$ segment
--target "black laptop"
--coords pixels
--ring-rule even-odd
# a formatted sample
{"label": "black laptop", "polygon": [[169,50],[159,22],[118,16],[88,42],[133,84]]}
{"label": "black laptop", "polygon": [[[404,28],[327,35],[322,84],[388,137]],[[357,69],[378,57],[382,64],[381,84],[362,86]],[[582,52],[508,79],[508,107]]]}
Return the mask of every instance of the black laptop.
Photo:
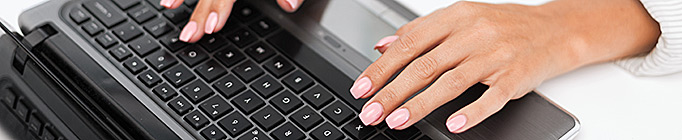
{"label": "black laptop", "polygon": [[576,118],[539,94],[532,92],[521,99],[509,102],[502,110],[468,131],[460,134],[449,133],[444,124],[450,114],[477,99],[488,87],[481,84],[474,85],[461,96],[441,107],[413,126],[404,130],[391,130],[384,124],[376,126],[363,126],[357,115],[367,99],[355,100],[348,91],[355,77],[380,55],[371,49],[374,42],[384,36],[393,34],[398,27],[417,17],[397,2],[390,0],[309,0],[304,2],[300,10],[291,14],[281,11],[273,0],[238,0],[224,29],[217,33],[205,36],[198,43],[190,44],[178,41],[178,34],[187,21],[197,1],[187,0],[178,9],[164,9],[157,0],[51,0],[23,12],[19,20],[21,34],[4,29],[0,41],[0,129],[14,139],[71,140],[120,139],[237,139],[242,140],[287,139],[421,139],[570,139],[578,132],[579,124]]}

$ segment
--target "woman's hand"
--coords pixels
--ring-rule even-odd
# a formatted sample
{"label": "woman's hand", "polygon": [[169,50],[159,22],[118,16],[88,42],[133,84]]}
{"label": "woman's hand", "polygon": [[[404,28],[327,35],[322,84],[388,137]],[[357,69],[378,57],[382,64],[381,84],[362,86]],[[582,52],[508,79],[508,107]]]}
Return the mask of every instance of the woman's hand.
{"label": "woman's hand", "polygon": [[[186,42],[195,42],[199,40],[204,34],[211,34],[216,32],[223,28],[230,14],[233,5],[236,0],[199,0],[199,1],[189,21],[185,26],[182,31],[179,37],[180,40]],[[304,0],[276,0],[282,9],[288,12],[293,12],[297,10],[300,6]],[[183,2],[183,0],[161,0],[160,5],[161,5],[169,9],[173,9],[179,7]]]}
{"label": "woman's hand", "polygon": [[[508,101],[520,98],[547,79],[588,64],[612,60],[647,52],[653,47],[659,34],[658,26],[637,0],[596,1],[592,0],[559,0],[540,6],[528,6],[508,4],[499,5],[468,2],[459,2],[413,21],[400,28],[395,35],[381,40],[375,48],[384,54],[361,74],[350,90],[355,98],[367,98],[373,96],[365,105],[359,116],[365,125],[376,125],[385,120],[391,129],[404,129],[416,123],[435,109],[458,96],[468,88],[478,82],[491,86],[480,98],[450,116],[445,124],[452,133],[460,133],[469,129],[501,109]],[[407,98],[433,82],[428,88],[408,101],[404,102]],[[404,69],[392,82],[388,83],[389,77]]]}

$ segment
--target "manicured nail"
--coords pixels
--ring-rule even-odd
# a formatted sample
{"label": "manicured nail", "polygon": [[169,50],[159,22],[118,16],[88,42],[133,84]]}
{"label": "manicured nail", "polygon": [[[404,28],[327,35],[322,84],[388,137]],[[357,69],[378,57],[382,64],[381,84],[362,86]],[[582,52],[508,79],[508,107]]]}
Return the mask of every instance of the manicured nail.
{"label": "manicured nail", "polygon": [[397,127],[401,126],[407,122],[409,118],[410,115],[409,110],[408,110],[405,108],[401,108],[388,115],[385,120],[389,128],[393,129]]}
{"label": "manicured nail", "polygon": [[160,5],[166,7],[166,8],[170,8],[174,2],[174,0],[161,0],[160,3]]}
{"label": "manicured nail", "polygon": [[371,88],[372,84],[369,78],[368,77],[364,77],[359,80],[351,87],[350,91],[354,98],[357,99],[358,99],[367,93]]}
{"label": "manicured nail", "polygon": [[365,108],[359,115],[360,120],[362,121],[364,125],[368,125],[374,122],[380,118],[383,113],[383,108],[380,103],[376,102],[374,102]]}
{"label": "manicured nail", "polygon": [[286,1],[290,6],[292,9],[297,9],[298,4],[298,0],[286,0]]}
{"label": "manicured nail", "polygon": [[191,21],[186,24],[186,25],[183,29],[181,33],[179,38],[181,41],[188,42],[191,37],[196,33],[197,29],[197,23],[195,21]]}
{"label": "manicured nail", "polygon": [[462,128],[466,123],[467,119],[466,116],[460,114],[450,119],[446,122],[446,125],[449,131],[453,133],[458,130]]}
{"label": "manicured nail", "polygon": [[218,23],[218,16],[216,12],[211,12],[209,15],[204,29],[206,34],[210,34],[214,32],[214,30],[216,27]]}
{"label": "manicured nail", "polygon": [[375,45],[375,49],[382,47],[383,47],[388,44],[393,42],[398,39],[398,36],[394,35],[393,36],[389,36],[385,37],[378,41],[379,42]]}

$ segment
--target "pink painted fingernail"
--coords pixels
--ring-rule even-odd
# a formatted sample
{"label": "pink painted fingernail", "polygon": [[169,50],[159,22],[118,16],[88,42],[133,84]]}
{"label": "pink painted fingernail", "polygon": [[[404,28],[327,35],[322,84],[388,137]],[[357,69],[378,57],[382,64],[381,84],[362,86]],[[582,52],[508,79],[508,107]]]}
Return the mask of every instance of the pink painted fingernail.
{"label": "pink painted fingernail", "polygon": [[357,99],[358,99],[367,93],[371,89],[372,85],[371,81],[368,77],[364,77],[359,80],[351,87],[350,91],[354,98]]}
{"label": "pink painted fingernail", "polygon": [[210,34],[214,32],[214,30],[216,27],[218,23],[218,16],[216,12],[211,12],[209,15],[204,29],[206,34]]}
{"label": "pink painted fingernail", "polygon": [[449,131],[453,133],[458,130],[462,128],[466,123],[467,119],[466,116],[460,114],[450,119],[446,122],[446,125]]}
{"label": "pink painted fingernail", "polygon": [[292,9],[297,9],[298,3],[300,1],[296,0],[286,0],[286,1]]}
{"label": "pink painted fingernail", "polygon": [[389,36],[385,37],[378,41],[379,42],[375,45],[375,49],[378,48],[383,47],[388,44],[393,42],[398,39],[398,36],[394,35],[393,36]]}
{"label": "pink painted fingernail", "polygon": [[188,42],[191,37],[196,33],[197,29],[197,23],[195,21],[192,21],[188,22],[181,32],[179,39],[182,41],[187,42]]}
{"label": "pink painted fingernail", "polygon": [[401,108],[388,115],[385,120],[388,126],[388,127],[392,129],[396,127],[401,126],[407,122],[410,116],[409,110],[408,110],[405,108]]}
{"label": "pink painted fingernail", "polygon": [[160,3],[160,5],[166,7],[166,8],[170,8],[174,2],[174,0],[161,0]]}
{"label": "pink painted fingernail", "polygon": [[368,125],[374,122],[380,118],[383,113],[383,108],[380,103],[376,102],[374,102],[365,108],[359,115],[360,120],[362,121],[364,125]]}

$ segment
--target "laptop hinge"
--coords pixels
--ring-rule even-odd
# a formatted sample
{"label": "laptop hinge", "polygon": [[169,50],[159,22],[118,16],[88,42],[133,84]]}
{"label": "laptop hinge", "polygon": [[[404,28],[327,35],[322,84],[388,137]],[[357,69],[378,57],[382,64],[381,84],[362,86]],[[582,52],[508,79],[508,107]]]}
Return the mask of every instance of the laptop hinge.
{"label": "laptop hinge", "polygon": [[[12,36],[16,37],[22,41],[19,43],[21,43],[28,48],[32,52],[41,44],[48,38],[55,34],[56,34],[56,30],[55,30],[49,25],[44,25],[29,33],[22,37],[18,34],[14,32]],[[23,74],[24,69],[27,62],[27,61],[31,59],[28,57],[28,52],[25,51],[27,50],[21,49],[15,49],[13,64],[12,64],[17,71],[22,74]],[[17,44],[17,45],[21,45],[22,44]]]}

